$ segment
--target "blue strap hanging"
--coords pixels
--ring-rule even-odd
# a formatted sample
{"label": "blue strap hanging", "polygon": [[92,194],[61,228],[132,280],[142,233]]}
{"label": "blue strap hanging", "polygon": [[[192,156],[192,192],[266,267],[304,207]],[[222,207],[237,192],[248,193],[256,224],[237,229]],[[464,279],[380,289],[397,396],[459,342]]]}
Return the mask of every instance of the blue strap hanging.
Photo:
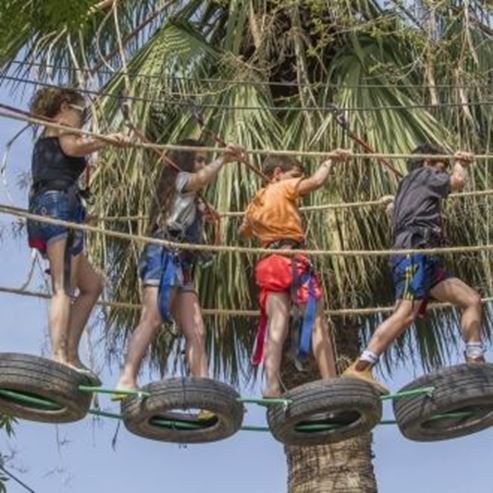
{"label": "blue strap hanging", "polygon": [[315,294],[314,275],[310,272],[304,272],[299,278],[299,284],[300,286],[308,282],[308,297],[300,330],[298,355],[301,360],[306,359],[310,351],[311,345],[311,339],[316,313],[316,305],[317,303]]}
{"label": "blue strap hanging", "polygon": [[162,262],[162,270],[158,292],[158,304],[161,317],[165,321],[170,321],[171,317],[170,310],[170,292],[175,280],[178,267],[179,260],[176,253],[163,249],[161,260]]}

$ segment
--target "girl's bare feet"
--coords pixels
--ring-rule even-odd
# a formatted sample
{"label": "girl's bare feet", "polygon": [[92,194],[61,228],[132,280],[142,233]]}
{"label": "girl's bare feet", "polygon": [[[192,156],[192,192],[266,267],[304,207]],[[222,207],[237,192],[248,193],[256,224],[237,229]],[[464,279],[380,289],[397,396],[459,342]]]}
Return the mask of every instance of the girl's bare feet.
{"label": "girl's bare feet", "polygon": [[263,394],[263,398],[276,398],[281,396],[281,391],[280,386],[276,385],[274,386],[269,386],[264,389]]}

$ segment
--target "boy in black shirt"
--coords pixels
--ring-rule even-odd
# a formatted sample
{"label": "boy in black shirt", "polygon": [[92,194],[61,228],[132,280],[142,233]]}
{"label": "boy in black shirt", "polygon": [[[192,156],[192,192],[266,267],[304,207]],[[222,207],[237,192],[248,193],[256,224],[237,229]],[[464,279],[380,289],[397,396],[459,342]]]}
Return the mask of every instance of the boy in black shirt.
{"label": "boy in black shirt", "polygon": [[[466,363],[484,363],[484,352],[481,340],[481,325],[482,311],[481,298],[477,292],[459,279],[451,276],[444,270],[441,257],[416,253],[393,256],[390,261],[397,301],[394,313],[379,326],[373,335],[367,347],[355,362],[344,372],[343,376],[365,379],[383,393],[388,393],[387,389],[373,378],[371,370],[387,347],[406,329],[411,325],[416,317],[424,314],[427,301],[430,296],[442,302],[449,302],[463,310],[461,325],[466,346],[465,353]],[[459,152],[455,154],[452,172],[447,172],[448,162],[443,159],[433,159],[411,158],[407,164],[409,172],[400,182],[391,213],[392,218],[393,248],[400,249],[413,249],[438,247],[444,244],[444,234],[441,213],[441,199],[446,198],[449,193],[462,190],[467,176],[466,167],[473,163],[473,156],[467,153]],[[412,154],[444,155],[446,151],[436,146],[424,144],[414,150]]]}

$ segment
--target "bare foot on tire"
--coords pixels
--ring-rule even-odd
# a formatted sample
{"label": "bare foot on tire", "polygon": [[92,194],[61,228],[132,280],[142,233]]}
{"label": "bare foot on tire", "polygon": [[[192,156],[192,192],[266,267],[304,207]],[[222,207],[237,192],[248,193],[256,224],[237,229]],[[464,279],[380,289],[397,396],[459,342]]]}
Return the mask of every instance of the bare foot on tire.
{"label": "bare foot on tire", "polygon": [[277,398],[281,396],[281,392],[279,387],[267,387],[263,392],[263,398]]}

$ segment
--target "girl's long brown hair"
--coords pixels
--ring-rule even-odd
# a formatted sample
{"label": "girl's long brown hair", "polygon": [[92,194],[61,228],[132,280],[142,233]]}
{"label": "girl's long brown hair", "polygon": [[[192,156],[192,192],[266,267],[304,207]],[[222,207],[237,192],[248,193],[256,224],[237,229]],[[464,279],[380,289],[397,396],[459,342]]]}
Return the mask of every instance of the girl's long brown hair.
{"label": "girl's long brown hair", "polygon": [[[155,199],[152,204],[150,215],[150,234],[158,227],[164,227],[170,208],[173,204],[176,196],[176,179],[178,172],[175,168],[168,164],[162,166],[163,167],[157,181],[157,185],[155,191]],[[166,154],[167,158],[171,161],[181,170],[186,172],[193,173],[196,153],[195,151],[181,150],[171,150]],[[177,145],[198,147],[202,147],[204,144],[197,140],[193,139],[185,139],[177,143]]]}

